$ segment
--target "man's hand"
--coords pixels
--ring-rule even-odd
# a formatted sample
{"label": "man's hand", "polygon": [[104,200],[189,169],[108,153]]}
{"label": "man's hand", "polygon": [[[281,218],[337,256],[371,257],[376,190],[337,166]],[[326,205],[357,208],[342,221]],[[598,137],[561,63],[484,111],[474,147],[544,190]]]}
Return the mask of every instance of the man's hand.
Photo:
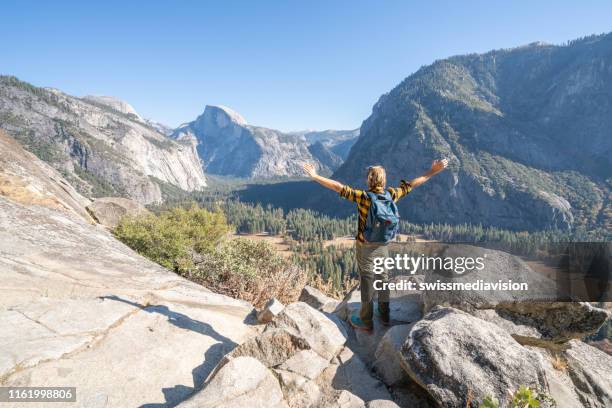
{"label": "man's hand", "polygon": [[414,188],[426,182],[433,176],[444,170],[448,165],[448,159],[443,159],[441,160],[435,160],[432,162],[431,169],[425,173],[421,176],[414,179],[410,181],[410,185]]}
{"label": "man's hand", "polygon": [[314,165],[310,163],[303,163],[302,167],[305,173],[315,181],[327,188],[339,193],[342,190],[343,186],[342,184],[334,180],[318,175],[316,169]]}
{"label": "man's hand", "polygon": [[434,160],[432,163],[431,167],[431,171],[436,174],[444,170],[448,165],[448,160],[446,159],[442,159],[444,160]]}
{"label": "man's hand", "polygon": [[301,165],[304,171],[309,177],[314,178],[317,176],[317,172],[316,169],[313,164],[309,163],[305,163]]}

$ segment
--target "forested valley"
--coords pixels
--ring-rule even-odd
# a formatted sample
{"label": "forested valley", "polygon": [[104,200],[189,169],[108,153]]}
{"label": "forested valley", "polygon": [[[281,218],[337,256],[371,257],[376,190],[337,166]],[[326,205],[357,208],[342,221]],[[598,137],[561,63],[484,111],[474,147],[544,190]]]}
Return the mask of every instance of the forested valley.
{"label": "forested valley", "polygon": [[[336,218],[307,209],[293,209],[286,211],[271,205],[251,204],[228,198],[227,194],[218,193],[196,196],[198,205],[212,212],[222,212],[231,228],[239,235],[265,235],[282,237],[283,243],[290,248],[290,261],[305,269],[312,283],[331,295],[341,296],[356,283],[357,271],[352,238],[356,234],[357,224],[356,215],[344,218]],[[597,232],[548,230],[534,232],[505,230],[490,226],[463,224],[459,225],[439,224],[414,224],[402,219],[400,223],[400,234],[396,240],[404,242],[421,240],[460,243],[471,243],[506,251],[528,259],[539,255],[537,252],[557,243],[576,241],[598,241],[607,239],[601,231]],[[185,201],[171,202],[155,210],[160,211],[168,208],[192,205],[193,201]]]}

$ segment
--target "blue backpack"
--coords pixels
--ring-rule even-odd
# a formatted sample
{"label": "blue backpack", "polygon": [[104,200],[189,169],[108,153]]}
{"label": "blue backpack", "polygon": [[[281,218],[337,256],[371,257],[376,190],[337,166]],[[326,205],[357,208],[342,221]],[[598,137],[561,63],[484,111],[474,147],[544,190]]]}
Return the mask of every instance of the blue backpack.
{"label": "blue backpack", "polygon": [[388,191],[378,194],[369,191],[367,193],[371,201],[366,220],[364,232],[364,237],[367,242],[375,242],[386,243],[394,239],[399,227],[399,213],[396,205]]}

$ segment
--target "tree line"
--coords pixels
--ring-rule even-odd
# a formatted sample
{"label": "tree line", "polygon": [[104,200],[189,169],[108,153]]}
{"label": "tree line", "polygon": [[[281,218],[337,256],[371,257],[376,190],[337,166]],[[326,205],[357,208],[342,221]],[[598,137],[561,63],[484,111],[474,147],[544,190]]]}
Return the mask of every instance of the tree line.
{"label": "tree line", "polygon": [[[329,241],[339,237],[352,236],[357,232],[357,217],[335,218],[307,209],[293,209],[286,212],[282,209],[267,205],[245,203],[228,197],[222,194],[200,201],[201,206],[212,211],[222,211],[227,221],[237,233],[248,234],[266,233],[283,236],[290,246],[293,253],[292,261],[306,270],[311,277],[315,276],[333,292],[339,294],[347,289],[358,275],[353,247],[341,247],[325,241]],[[541,255],[541,251],[554,251],[555,243],[577,241],[598,241],[608,239],[605,235],[578,229],[574,231],[548,230],[531,232],[506,230],[489,226],[466,224],[453,225],[447,224],[414,224],[404,221],[400,221],[400,233],[408,235],[409,241],[418,238],[446,242],[474,243],[526,257]]]}

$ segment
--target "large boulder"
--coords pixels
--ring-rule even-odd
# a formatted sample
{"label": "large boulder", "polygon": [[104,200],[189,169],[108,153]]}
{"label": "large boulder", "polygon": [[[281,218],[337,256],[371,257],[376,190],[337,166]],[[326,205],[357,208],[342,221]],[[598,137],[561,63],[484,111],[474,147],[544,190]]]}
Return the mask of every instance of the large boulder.
{"label": "large boulder", "polygon": [[87,206],[88,211],[96,220],[100,224],[111,229],[117,226],[123,217],[128,216],[137,216],[148,213],[148,210],[141,204],[136,201],[130,199],[118,197],[104,197],[95,199],[94,202]]}
{"label": "large boulder", "polygon": [[565,357],[567,361],[567,370],[570,377],[573,382],[579,398],[584,406],[602,408],[612,406],[612,357],[601,351],[578,340],[573,340],[569,342],[569,347],[565,352]]}
{"label": "large boulder", "polygon": [[231,361],[218,371],[205,388],[186,401],[177,406],[183,408],[214,408],[218,407],[231,408],[242,408],[246,406],[255,407],[267,407],[276,408],[287,407],[280,385],[274,375],[262,364],[256,359],[249,357],[239,357]]}
{"label": "large boulder", "polygon": [[340,322],[336,322],[320,312],[303,302],[298,302],[289,305],[271,322],[267,325],[265,331],[283,328],[287,329],[306,341],[312,350],[324,358],[328,360],[335,356],[346,342],[347,335],[343,327]]}
{"label": "large boulder", "polygon": [[[507,303],[497,304],[496,309],[497,314],[515,324],[534,328],[537,332],[536,337],[540,339],[560,343],[573,339],[582,338],[598,331],[609,315],[606,310],[597,308],[586,302],[515,302]],[[518,334],[514,338],[523,337],[531,337]]]}
{"label": "large boulder", "polygon": [[474,268],[470,271],[444,270],[426,270],[424,284],[432,285],[438,282],[446,283],[470,284],[508,282],[528,284],[528,290],[426,290],[422,293],[425,313],[438,305],[452,307],[467,311],[478,309],[494,308],[498,304],[503,302],[544,301],[556,300],[560,295],[557,283],[542,274],[535,272],[521,259],[508,253],[470,245],[456,244],[439,246],[434,255],[443,259],[450,258],[454,259],[465,258],[483,258],[484,267],[480,270]]}
{"label": "large boulder", "polygon": [[439,405],[447,407],[466,407],[468,394],[473,396],[471,404],[474,406],[488,396],[497,397],[502,404],[506,402],[508,397],[508,390],[516,390],[520,385],[534,386],[546,390],[545,375],[537,355],[519,344],[506,332],[492,323],[482,320],[462,311],[452,308],[436,307],[420,321],[414,324],[401,350],[401,364],[411,377],[426,390]]}

